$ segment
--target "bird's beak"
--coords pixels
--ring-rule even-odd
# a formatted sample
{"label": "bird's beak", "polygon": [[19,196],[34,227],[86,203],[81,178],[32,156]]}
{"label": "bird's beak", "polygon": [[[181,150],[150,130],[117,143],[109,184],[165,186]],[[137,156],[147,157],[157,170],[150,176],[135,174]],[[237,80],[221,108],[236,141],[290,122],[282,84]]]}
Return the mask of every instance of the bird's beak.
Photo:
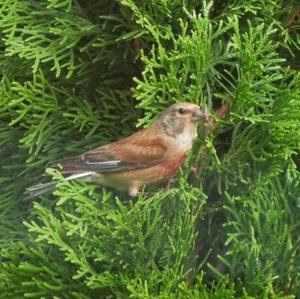
{"label": "bird's beak", "polygon": [[193,116],[193,121],[198,122],[196,121],[205,120],[209,117],[209,114],[206,112],[208,111],[202,112],[203,111],[198,111],[194,113]]}

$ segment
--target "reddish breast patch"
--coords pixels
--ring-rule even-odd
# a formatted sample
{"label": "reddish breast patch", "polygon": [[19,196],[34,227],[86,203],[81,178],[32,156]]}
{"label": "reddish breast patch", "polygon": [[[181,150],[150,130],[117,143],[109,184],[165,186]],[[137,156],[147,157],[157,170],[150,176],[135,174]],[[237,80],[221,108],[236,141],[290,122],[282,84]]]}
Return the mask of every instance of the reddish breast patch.
{"label": "reddish breast patch", "polygon": [[171,161],[164,162],[163,169],[165,176],[169,176],[170,177],[175,175],[182,164],[183,164],[186,159],[186,155],[185,154],[179,155],[173,157]]}

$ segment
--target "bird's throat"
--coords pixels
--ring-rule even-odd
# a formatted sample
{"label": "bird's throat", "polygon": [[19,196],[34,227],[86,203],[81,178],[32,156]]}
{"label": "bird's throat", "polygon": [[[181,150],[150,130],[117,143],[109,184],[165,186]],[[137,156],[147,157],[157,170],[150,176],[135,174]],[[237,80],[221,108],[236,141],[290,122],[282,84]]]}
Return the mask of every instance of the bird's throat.
{"label": "bird's throat", "polygon": [[193,142],[197,135],[197,129],[196,125],[192,124],[188,125],[186,125],[182,131],[182,132],[176,135],[175,136],[176,143],[177,149],[183,152],[187,152],[188,151],[192,148]]}

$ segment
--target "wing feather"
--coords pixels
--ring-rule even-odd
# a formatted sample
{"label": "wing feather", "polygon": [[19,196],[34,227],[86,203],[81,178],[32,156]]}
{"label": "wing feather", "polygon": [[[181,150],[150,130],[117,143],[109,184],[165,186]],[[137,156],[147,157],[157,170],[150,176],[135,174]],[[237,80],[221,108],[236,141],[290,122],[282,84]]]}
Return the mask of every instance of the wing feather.
{"label": "wing feather", "polygon": [[112,172],[117,172],[148,167],[156,164],[162,161],[166,153],[166,147],[159,135],[150,128],[138,132],[135,134],[122,140],[111,143],[97,148],[87,152],[79,157],[68,158],[59,162],[63,173],[78,173],[86,171],[90,171],[103,173]]}

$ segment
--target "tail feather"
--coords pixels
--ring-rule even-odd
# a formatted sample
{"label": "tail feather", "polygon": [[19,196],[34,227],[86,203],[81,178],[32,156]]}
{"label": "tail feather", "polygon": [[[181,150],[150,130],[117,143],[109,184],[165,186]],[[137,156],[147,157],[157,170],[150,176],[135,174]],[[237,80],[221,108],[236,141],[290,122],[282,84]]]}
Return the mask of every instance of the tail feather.
{"label": "tail feather", "polygon": [[38,185],[26,188],[25,192],[26,198],[24,199],[32,199],[41,195],[49,193],[55,190],[57,183],[55,182],[50,182],[48,183],[40,184]]}
{"label": "tail feather", "polygon": [[[26,195],[25,199],[32,199],[37,197],[41,195],[49,193],[55,190],[57,186],[57,183],[55,182],[48,182],[50,183],[45,183],[34,186],[33,186],[26,188],[25,192],[23,193]],[[67,180],[72,180],[80,178],[84,179],[96,173],[94,172],[82,172],[80,173],[76,173],[69,176],[64,179]]]}

